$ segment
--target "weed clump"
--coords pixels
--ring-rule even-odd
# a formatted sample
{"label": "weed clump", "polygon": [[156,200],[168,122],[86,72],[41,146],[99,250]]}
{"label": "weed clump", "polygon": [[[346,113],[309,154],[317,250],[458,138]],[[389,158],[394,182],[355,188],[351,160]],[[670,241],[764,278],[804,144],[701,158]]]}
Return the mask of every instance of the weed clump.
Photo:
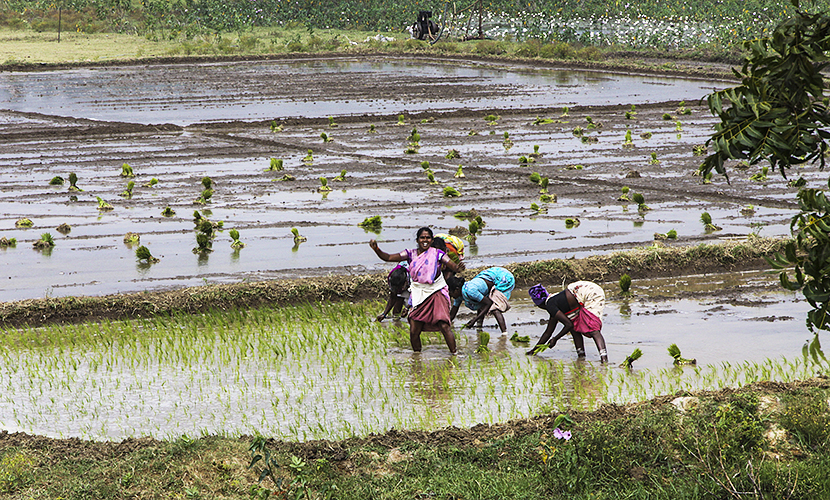
{"label": "weed clump", "polygon": [[4,236],[5,237],[0,237],[0,248],[15,247],[16,247],[17,242],[16,238],[8,238]]}
{"label": "weed clump", "polygon": [[71,227],[70,225],[66,223],[61,223],[56,229],[60,234],[66,235],[70,233],[71,231]]}
{"label": "weed clump", "polygon": [[630,295],[630,289],[632,282],[631,277],[627,274],[623,274],[620,278],[618,283],[620,287],[622,295]]}
{"label": "weed clump", "polygon": [[20,228],[30,228],[34,225],[31,219],[27,218],[21,218],[15,222],[15,227]]}

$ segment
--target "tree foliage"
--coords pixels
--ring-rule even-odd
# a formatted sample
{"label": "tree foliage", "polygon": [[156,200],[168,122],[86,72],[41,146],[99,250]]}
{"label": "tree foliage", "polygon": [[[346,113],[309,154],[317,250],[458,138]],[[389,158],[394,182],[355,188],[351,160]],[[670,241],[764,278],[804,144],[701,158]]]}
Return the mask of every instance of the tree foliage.
{"label": "tree foliage", "polygon": [[[713,145],[714,153],[706,158],[700,169],[704,176],[713,170],[726,176],[725,160],[730,159],[747,159],[752,165],[766,160],[784,176],[792,165],[818,162],[823,170],[830,137],[830,116],[828,112],[828,100],[824,95],[825,82],[821,72],[827,68],[830,45],[830,16],[826,13],[810,14],[798,10],[798,0],[792,0],[797,13],[779,25],[769,37],[745,42],[745,47],[750,52],[740,72],[734,72],[741,80],[741,85],[711,94],[708,98],[709,109],[722,120],[707,143]],[[800,189],[798,196],[800,213],[793,218],[791,225],[794,240],[788,244],[785,251],[769,261],[780,270],[794,265],[795,280],[790,280],[785,270],[781,274],[781,284],[792,291],[801,289],[813,308],[808,314],[807,325],[809,329],[830,329],[830,203],[822,189]]]}

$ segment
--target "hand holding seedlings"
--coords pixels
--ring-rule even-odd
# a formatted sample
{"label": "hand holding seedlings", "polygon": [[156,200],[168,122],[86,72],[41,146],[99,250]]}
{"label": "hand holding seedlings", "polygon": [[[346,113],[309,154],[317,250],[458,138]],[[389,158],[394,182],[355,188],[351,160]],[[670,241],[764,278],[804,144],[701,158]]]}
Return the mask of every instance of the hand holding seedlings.
{"label": "hand holding seedlings", "polygon": [[462,302],[470,309],[476,312],[476,316],[464,325],[465,328],[471,328],[477,323],[481,322],[487,314],[492,314],[495,318],[503,335],[507,332],[506,324],[502,313],[510,309],[508,301],[515,286],[515,278],[511,272],[501,267],[492,267],[483,271],[470,280],[466,282],[461,278],[451,277],[447,279],[450,296],[454,299],[452,308],[449,316],[454,319]]}

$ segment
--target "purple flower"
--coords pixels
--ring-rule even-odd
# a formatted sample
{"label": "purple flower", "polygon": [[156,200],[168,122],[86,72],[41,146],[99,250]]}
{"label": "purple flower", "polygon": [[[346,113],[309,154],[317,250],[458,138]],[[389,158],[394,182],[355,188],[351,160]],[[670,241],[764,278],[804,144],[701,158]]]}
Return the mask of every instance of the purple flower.
{"label": "purple flower", "polygon": [[562,431],[561,429],[557,428],[553,430],[553,436],[557,439],[563,439],[567,441],[571,439],[572,435],[570,431]]}

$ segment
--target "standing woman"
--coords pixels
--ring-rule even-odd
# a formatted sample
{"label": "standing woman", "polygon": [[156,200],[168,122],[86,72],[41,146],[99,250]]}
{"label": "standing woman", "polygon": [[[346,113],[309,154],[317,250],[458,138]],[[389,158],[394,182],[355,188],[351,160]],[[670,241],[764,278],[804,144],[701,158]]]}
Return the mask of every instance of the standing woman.
{"label": "standing woman", "polygon": [[411,284],[411,294],[412,308],[408,317],[410,325],[410,340],[412,348],[416,353],[421,351],[420,332],[425,331],[441,331],[451,353],[456,354],[456,342],[451,327],[450,313],[451,301],[442,270],[444,266],[454,272],[461,272],[465,268],[463,263],[456,264],[442,251],[431,246],[433,241],[433,232],[429,227],[422,227],[416,233],[417,248],[403,251],[397,254],[389,254],[381,250],[375,240],[370,240],[369,245],[381,260],[388,262],[408,261]]}
{"label": "standing woman", "polygon": [[[583,337],[592,338],[596,344],[602,364],[608,363],[606,344],[601,332],[602,326],[601,318],[605,303],[605,293],[599,285],[586,281],[578,281],[568,285],[566,289],[554,295],[549,295],[546,289],[540,284],[530,287],[529,293],[535,305],[550,312],[550,319],[546,328],[537,345],[526,354],[531,355],[535,354],[543,344],[547,343],[549,347],[553,347],[560,338],[571,332],[579,359],[585,357],[585,350]],[[558,322],[563,324],[563,328],[555,337],[551,338]]]}

